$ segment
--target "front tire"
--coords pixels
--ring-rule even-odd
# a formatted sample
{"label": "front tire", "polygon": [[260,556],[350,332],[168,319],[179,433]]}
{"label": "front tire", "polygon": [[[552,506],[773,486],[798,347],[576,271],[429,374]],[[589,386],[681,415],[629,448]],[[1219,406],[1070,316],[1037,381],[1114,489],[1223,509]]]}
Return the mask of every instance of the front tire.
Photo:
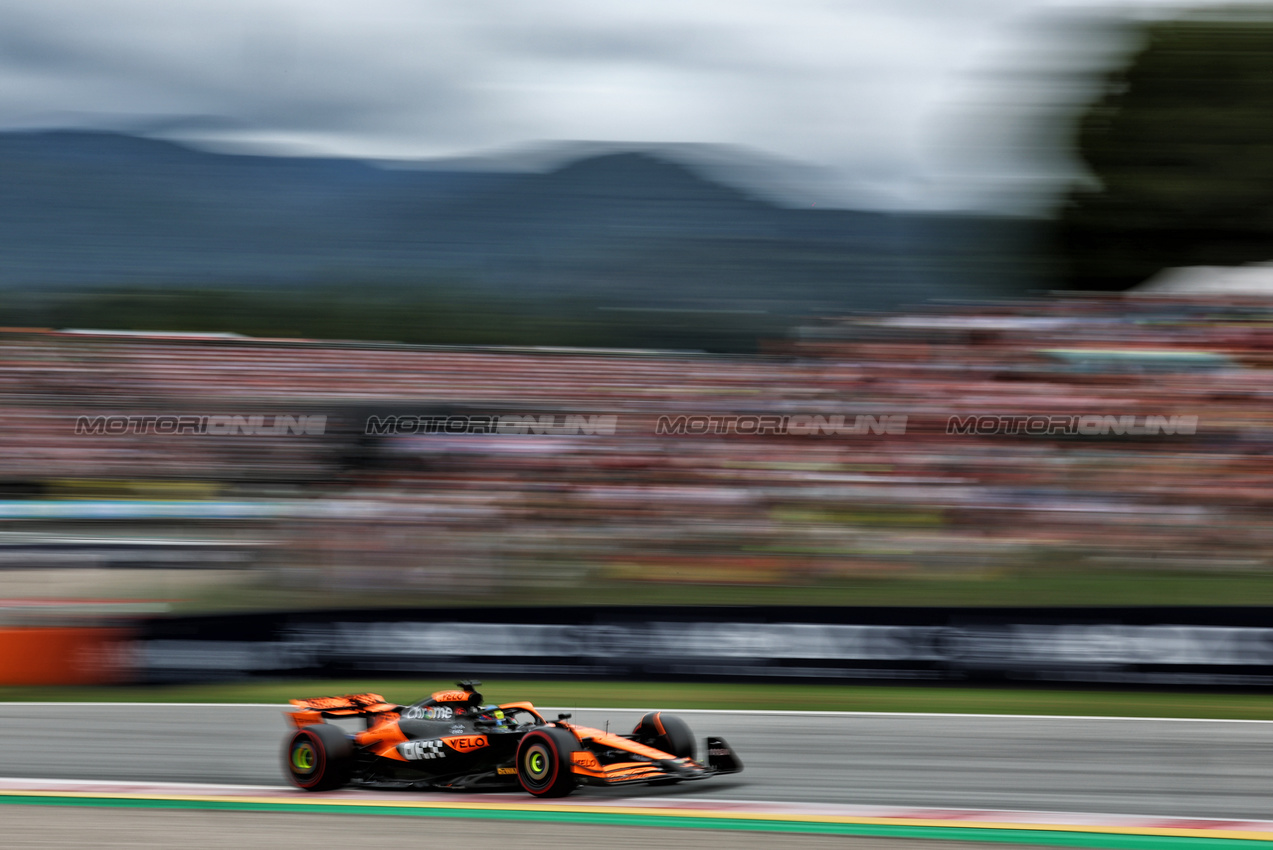
{"label": "front tire", "polygon": [[284,750],[285,769],[290,779],[297,787],[310,791],[324,791],[339,788],[347,784],[351,778],[353,763],[353,744],[343,731],[336,726],[320,723],[300,729],[292,736]]}
{"label": "front tire", "polygon": [[560,797],[568,795],[574,788],[576,783],[571,768],[570,753],[579,746],[575,736],[563,729],[552,727],[528,732],[519,744],[517,755],[518,780],[523,790],[537,797]]}
{"label": "front tire", "polygon": [[643,716],[633,732],[635,738],[640,742],[669,754],[676,758],[694,758],[695,748],[695,740],[689,725],[678,716],[659,712],[650,712]]}

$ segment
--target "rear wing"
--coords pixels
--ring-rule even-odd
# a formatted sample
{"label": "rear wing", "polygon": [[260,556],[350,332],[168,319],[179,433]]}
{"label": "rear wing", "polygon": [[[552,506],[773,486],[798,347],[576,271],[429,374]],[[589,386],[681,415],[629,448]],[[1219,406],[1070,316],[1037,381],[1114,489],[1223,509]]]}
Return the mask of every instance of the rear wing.
{"label": "rear wing", "polygon": [[286,715],[297,728],[322,722],[324,718],[353,717],[378,714],[400,710],[400,706],[386,702],[383,696],[373,693],[289,700],[290,704],[299,709]]}

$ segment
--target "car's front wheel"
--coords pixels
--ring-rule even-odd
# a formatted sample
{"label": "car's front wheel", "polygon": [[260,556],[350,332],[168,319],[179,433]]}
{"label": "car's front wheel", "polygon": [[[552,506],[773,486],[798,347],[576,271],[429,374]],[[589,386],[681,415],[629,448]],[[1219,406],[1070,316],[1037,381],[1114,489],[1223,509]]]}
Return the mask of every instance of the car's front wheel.
{"label": "car's front wheel", "polygon": [[577,783],[571,770],[570,753],[579,746],[574,736],[566,730],[553,727],[533,731],[526,734],[519,745],[517,756],[517,768],[519,782],[524,790],[533,795],[541,797],[560,797],[571,793]]}
{"label": "car's front wheel", "polygon": [[305,790],[314,791],[332,790],[344,786],[351,778],[353,762],[353,745],[347,735],[336,726],[320,723],[300,729],[291,738],[284,750],[285,768],[293,784]]}
{"label": "car's front wheel", "polygon": [[679,758],[695,758],[695,738],[687,723],[678,716],[660,712],[650,712],[643,716],[633,731],[636,740]]}

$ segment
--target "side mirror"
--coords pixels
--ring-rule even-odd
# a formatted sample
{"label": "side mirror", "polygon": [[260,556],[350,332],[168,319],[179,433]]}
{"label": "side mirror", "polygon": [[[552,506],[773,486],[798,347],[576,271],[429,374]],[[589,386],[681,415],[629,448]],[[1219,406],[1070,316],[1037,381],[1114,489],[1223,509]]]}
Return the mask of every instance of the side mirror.
{"label": "side mirror", "polygon": [[562,721],[570,719],[573,715],[570,713],[560,713],[556,716],[558,721]]}

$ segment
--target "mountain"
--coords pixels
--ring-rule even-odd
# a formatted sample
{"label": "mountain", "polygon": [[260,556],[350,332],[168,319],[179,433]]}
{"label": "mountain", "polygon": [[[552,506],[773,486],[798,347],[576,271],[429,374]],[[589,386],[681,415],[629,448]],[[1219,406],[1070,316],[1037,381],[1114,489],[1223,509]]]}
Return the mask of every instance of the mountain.
{"label": "mountain", "polygon": [[1018,222],[825,209],[792,209],[703,176],[690,166],[647,151],[610,152],[570,162],[546,173],[389,167],[357,160],[215,154],[162,141],[97,132],[0,133],[0,287],[112,285],[240,286],[374,280],[445,281],[476,291],[630,309],[762,311],[783,314],[889,307],[933,297],[977,297],[1019,290],[1028,284],[1030,228]]}

